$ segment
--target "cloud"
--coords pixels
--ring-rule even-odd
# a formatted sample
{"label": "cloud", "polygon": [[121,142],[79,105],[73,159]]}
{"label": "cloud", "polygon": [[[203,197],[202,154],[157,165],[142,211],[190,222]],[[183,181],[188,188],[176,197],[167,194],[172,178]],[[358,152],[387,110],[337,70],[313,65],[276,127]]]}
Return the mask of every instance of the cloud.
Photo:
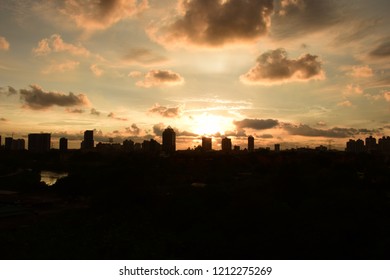
{"label": "cloud", "polygon": [[346,74],[348,74],[350,76],[357,78],[365,78],[372,77],[374,74],[372,68],[371,68],[367,65],[363,65],[365,66],[353,66],[350,72]]}
{"label": "cloud", "polygon": [[385,93],[384,91],[384,97],[386,101],[390,102],[390,91],[386,91]]}
{"label": "cloud", "polygon": [[95,76],[99,77],[103,75],[104,74],[104,70],[100,68],[99,67],[97,64],[94,64],[90,66],[90,69]]}
{"label": "cloud", "polygon": [[101,112],[97,111],[95,108],[91,108],[90,114],[93,115],[100,116]]}
{"label": "cloud", "polygon": [[182,84],[184,82],[184,78],[179,74],[169,70],[151,70],[144,76],[144,80],[138,81],[136,84],[137,86],[146,88],[164,86],[164,85],[171,86]]}
{"label": "cloud", "polygon": [[363,90],[360,85],[348,84],[343,92],[346,95],[361,95],[363,92]]}
{"label": "cloud", "polygon": [[387,41],[382,43],[373,50],[370,53],[371,56],[380,58],[381,57],[386,57],[390,56],[390,41]]}
{"label": "cloud", "polygon": [[10,45],[8,41],[4,37],[0,36],[0,50],[9,50]]}
{"label": "cloud", "polygon": [[125,132],[134,136],[136,136],[140,134],[141,130],[134,122],[131,126],[132,127],[128,127],[124,129],[127,131]]}
{"label": "cloud", "polygon": [[273,135],[269,134],[264,134],[260,135],[254,135],[257,137],[263,139],[270,139],[274,138]]}
{"label": "cloud", "polygon": [[161,136],[166,127],[163,123],[158,123],[160,124],[155,124],[153,127],[153,133],[158,136]]}
{"label": "cloud", "polygon": [[87,49],[80,45],[75,45],[64,42],[60,35],[56,34],[54,34],[49,38],[47,38],[43,39],[39,42],[37,47],[32,50],[35,55],[38,56],[42,56],[47,55],[53,52],[56,53],[66,52],[76,56],[88,57],[91,53]]}
{"label": "cloud", "polygon": [[67,60],[66,62],[60,63],[54,63],[45,68],[42,72],[44,74],[50,74],[54,72],[58,72],[62,73],[68,71],[70,71],[76,69],[79,65],[80,63],[77,61]]}
{"label": "cloud", "polygon": [[322,68],[322,64],[316,55],[307,54],[303,55],[297,59],[288,59],[287,52],[283,49],[276,49],[264,53],[258,57],[256,65],[249,70],[246,74],[240,76],[241,81],[245,83],[269,85],[297,81],[320,80],[325,78],[325,74]]}
{"label": "cloud", "polygon": [[351,101],[347,100],[340,102],[337,104],[337,106],[342,107],[351,107],[352,105]]}
{"label": "cloud", "polygon": [[142,76],[142,72],[138,71],[131,71],[128,75],[129,77],[134,78],[138,78]]}
{"label": "cloud", "polygon": [[128,51],[128,52],[123,58],[126,62],[131,64],[148,65],[156,65],[167,61],[169,60],[165,57],[161,55],[155,53],[151,50],[146,48],[133,48]]}
{"label": "cloud", "polygon": [[275,127],[279,124],[278,120],[268,119],[244,119],[240,121],[234,121],[233,124],[238,128],[249,128],[259,130],[269,129]]}
{"label": "cloud", "polygon": [[58,8],[60,12],[68,18],[74,21],[79,28],[89,31],[103,30],[108,28],[122,20],[129,18],[143,11],[148,8],[148,1],[146,0],[139,1],[135,0],[98,0],[94,1],[76,0],[65,0],[60,8]]}
{"label": "cloud", "polygon": [[8,96],[15,95],[18,93],[17,90],[10,86],[9,85],[6,89],[2,87],[0,87],[0,94],[3,94]]}
{"label": "cloud", "polygon": [[0,120],[2,122],[8,122],[9,120],[5,118],[1,117]]}
{"label": "cloud", "polygon": [[69,113],[73,113],[80,114],[84,113],[84,110],[79,108],[72,109],[68,108],[65,110],[65,111]]}
{"label": "cloud", "polygon": [[168,107],[162,106],[158,104],[156,104],[151,108],[150,108],[148,112],[153,113],[155,113],[167,118],[175,118],[180,116],[181,114],[181,108],[180,106],[176,107]]}
{"label": "cloud", "polygon": [[126,118],[117,117],[115,113],[111,112],[107,115],[107,117],[117,120],[124,121],[128,121],[128,119]]}
{"label": "cloud", "polygon": [[157,42],[165,46],[190,45],[216,47],[228,44],[241,43],[253,43],[263,36],[268,32],[270,25],[270,17],[273,12],[273,0],[267,0],[180,0],[178,7],[178,14],[166,22],[158,22],[148,28],[148,33],[151,38]]}
{"label": "cloud", "polygon": [[296,135],[312,137],[320,137],[339,138],[343,138],[352,137],[357,134],[368,131],[369,130],[359,130],[351,128],[340,128],[336,127],[329,129],[324,130],[320,129],[313,128],[307,125],[303,124],[295,125],[287,123],[285,123],[284,125],[283,123],[283,128],[291,135]]}
{"label": "cloud", "polygon": [[57,92],[47,91],[43,90],[40,86],[36,85],[30,85],[30,89],[23,89],[19,90],[20,98],[24,103],[27,108],[38,110],[42,109],[46,109],[55,105],[61,107],[84,106],[89,106],[90,102],[85,94],[80,94],[76,95],[71,92],[67,95],[63,93]]}
{"label": "cloud", "polygon": [[341,22],[345,17],[344,11],[339,3],[335,1],[302,0],[281,0],[279,10],[275,12],[272,21],[271,35],[278,39],[284,39],[294,37],[294,38],[310,33],[325,29],[336,24]]}

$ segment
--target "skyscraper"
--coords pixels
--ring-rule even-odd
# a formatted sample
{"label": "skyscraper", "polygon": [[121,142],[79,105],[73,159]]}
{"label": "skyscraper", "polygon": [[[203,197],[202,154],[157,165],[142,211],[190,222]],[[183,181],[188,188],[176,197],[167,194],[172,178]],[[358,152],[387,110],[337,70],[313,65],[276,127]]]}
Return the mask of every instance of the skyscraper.
{"label": "skyscraper", "polygon": [[92,150],[94,147],[94,141],[93,130],[86,130],[84,133],[84,139],[81,144],[81,149],[84,150]]}
{"label": "skyscraper", "polygon": [[59,143],[59,147],[60,151],[67,151],[68,149],[68,139],[63,137],[61,139],[60,137]]}
{"label": "skyscraper", "polygon": [[42,153],[50,151],[51,141],[51,134],[47,133],[42,133],[38,134],[29,134],[28,137],[28,150],[32,152]]}
{"label": "skyscraper", "polygon": [[232,143],[230,138],[225,137],[225,138],[222,139],[222,151],[229,152],[232,150]]}
{"label": "skyscraper", "polygon": [[249,136],[248,139],[248,150],[249,152],[253,152],[254,150],[254,138],[253,136]]}
{"label": "skyscraper", "polygon": [[212,149],[212,138],[204,137],[202,137],[202,150],[205,151],[211,151]]}
{"label": "skyscraper", "polygon": [[172,153],[176,151],[176,134],[174,130],[170,127],[169,127],[165,129],[162,135],[162,150],[167,153]]}

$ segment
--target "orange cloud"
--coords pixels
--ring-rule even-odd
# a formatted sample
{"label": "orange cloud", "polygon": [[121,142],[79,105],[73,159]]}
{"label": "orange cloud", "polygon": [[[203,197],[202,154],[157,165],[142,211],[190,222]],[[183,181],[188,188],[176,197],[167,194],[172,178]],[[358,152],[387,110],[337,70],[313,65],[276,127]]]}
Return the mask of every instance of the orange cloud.
{"label": "orange cloud", "polygon": [[136,84],[137,86],[146,88],[164,86],[172,86],[181,84],[184,82],[184,78],[181,75],[170,70],[151,70],[144,76],[144,80],[138,81]]}
{"label": "orange cloud", "polygon": [[357,78],[366,78],[371,77],[374,75],[373,70],[367,65],[363,65],[365,66],[353,66],[351,70],[348,74],[350,76]]}
{"label": "orange cloud", "polygon": [[0,36],[0,50],[8,50],[10,46],[9,42],[4,37]]}
{"label": "orange cloud", "polygon": [[253,67],[245,74],[240,77],[242,82],[250,84],[260,84],[267,85],[280,84],[288,82],[315,80],[320,80],[325,78],[325,74],[322,68],[322,64],[316,55],[307,54],[303,55],[297,59],[289,59],[287,56],[287,52],[283,49],[276,49],[264,53],[258,57],[256,65]]}
{"label": "orange cloud", "polygon": [[49,38],[47,38],[43,39],[39,42],[37,47],[33,49],[33,53],[38,56],[48,55],[49,54],[53,52],[57,53],[62,52],[66,52],[76,56],[81,56],[86,57],[90,55],[90,53],[87,49],[80,45],[75,45],[64,42],[60,35],[56,34],[54,34]]}

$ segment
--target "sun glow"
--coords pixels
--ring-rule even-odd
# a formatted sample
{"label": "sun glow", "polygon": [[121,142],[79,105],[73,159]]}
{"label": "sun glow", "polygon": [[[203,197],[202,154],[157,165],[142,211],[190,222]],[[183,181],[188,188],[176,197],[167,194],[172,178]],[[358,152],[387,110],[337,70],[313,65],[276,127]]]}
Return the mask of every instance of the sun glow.
{"label": "sun glow", "polygon": [[220,116],[213,115],[207,114],[209,113],[204,113],[204,114],[196,116],[193,117],[195,122],[194,127],[194,132],[200,135],[204,135],[209,136],[219,133],[223,134],[225,131],[233,129],[232,128],[232,120],[228,118]]}

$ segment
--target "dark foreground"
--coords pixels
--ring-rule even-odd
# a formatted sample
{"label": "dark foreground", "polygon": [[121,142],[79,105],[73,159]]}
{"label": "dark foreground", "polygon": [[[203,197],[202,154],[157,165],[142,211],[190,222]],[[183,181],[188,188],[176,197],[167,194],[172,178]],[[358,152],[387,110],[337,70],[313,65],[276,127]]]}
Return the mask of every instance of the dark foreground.
{"label": "dark foreground", "polygon": [[[1,155],[2,172],[9,174],[12,170],[32,168],[32,172],[22,173],[12,177],[0,177],[0,258],[5,259],[390,259],[390,173],[388,157],[368,155],[348,155],[344,153],[286,152],[278,154],[262,152],[258,153],[234,155],[185,153],[166,158],[141,155],[121,155],[75,154],[64,157],[55,153],[45,156],[17,155]],[[59,180],[55,186],[48,187],[40,183],[36,171],[47,168],[69,170],[69,177]]]}

